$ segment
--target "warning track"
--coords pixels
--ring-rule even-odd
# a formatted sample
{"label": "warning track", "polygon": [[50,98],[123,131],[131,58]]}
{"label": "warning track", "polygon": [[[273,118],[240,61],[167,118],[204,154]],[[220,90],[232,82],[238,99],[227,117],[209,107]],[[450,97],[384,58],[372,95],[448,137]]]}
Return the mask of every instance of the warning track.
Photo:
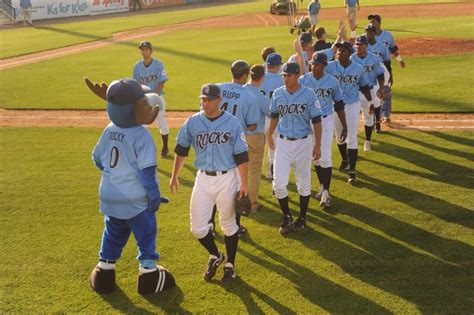
{"label": "warning track", "polygon": [[[17,127],[80,127],[103,128],[110,122],[105,111],[91,110],[12,110],[0,109],[0,126]],[[421,113],[419,114],[392,114],[392,123],[388,125],[384,125],[384,130],[455,130],[474,131],[474,113]],[[170,128],[179,128],[189,116],[195,112],[179,112],[169,111],[166,115]],[[153,124],[152,128],[156,128],[156,124]]]}

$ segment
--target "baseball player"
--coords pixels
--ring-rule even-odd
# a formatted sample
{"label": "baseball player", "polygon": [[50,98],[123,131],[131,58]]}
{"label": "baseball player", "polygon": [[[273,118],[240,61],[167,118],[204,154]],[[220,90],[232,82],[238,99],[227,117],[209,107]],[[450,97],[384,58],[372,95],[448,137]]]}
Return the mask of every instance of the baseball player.
{"label": "baseball player", "polygon": [[249,173],[248,184],[249,196],[252,204],[251,207],[251,211],[254,212],[258,210],[261,206],[258,201],[261,176],[261,172],[265,146],[265,135],[264,137],[265,121],[269,117],[270,103],[270,99],[262,94],[260,90],[260,86],[265,79],[265,68],[261,65],[253,65],[250,69],[250,75],[251,79],[250,83],[245,85],[254,97],[256,102],[254,106],[258,107],[260,119],[255,130],[246,132],[246,138],[249,149]]}
{"label": "baseball player", "polygon": [[[264,80],[260,86],[260,90],[262,94],[271,99],[275,89],[284,85],[283,78],[281,72],[282,58],[280,54],[272,53],[267,56],[266,63],[267,70],[265,74]],[[271,179],[273,178],[273,170],[274,154],[274,150],[268,147],[268,141],[267,139],[268,156],[266,174],[266,178]],[[265,134],[268,134],[268,130],[270,123],[270,117],[267,117],[265,123]],[[274,135],[273,142],[276,142],[277,133],[275,131]]]}
{"label": "baseball player", "polygon": [[308,10],[308,14],[310,18],[311,26],[311,33],[313,34],[318,23],[318,16],[321,6],[319,2],[319,0],[311,0],[313,1],[309,2],[307,10]]}
{"label": "baseball player", "polygon": [[274,47],[264,47],[261,52],[261,56],[264,62],[263,65],[266,71],[267,69],[267,67],[266,60],[269,54],[270,55],[272,53],[276,53],[276,51]]}
{"label": "baseball player", "polygon": [[326,49],[331,48],[333,44],[329,42],[326,42],[327,38],[327,34],[325,29],[324,27],[320,27],[316,29],[314,33],[316,38],[316,42],[314,43],[313,48],[314,51],[318,51]]}
{"label": "baseball player", "polygon": [[[137,258],[140,262],[138,282],[138,292],[142,294],[159,292],[173,286],[175,282],[173,276],[164,268],[155,263],[161,257],[156,250],[157,225],[156,214],[162,202],[169,202],[166,198],[161,198],[156,172],[157,168],[156,149],[153,139],[147,129],[138,123],[134,113],[138,107],[148,105],[148,98],[137,80],[125,78],[112,82],[107,91],[107,112],[112,121],[105,129],[94,149],[92,155],[93,161],[102,174],[99,191],[100,199],[100,211],[105,215],[105,225],[99,255],[99,262],[92,272],[89,281],[91,287],[97,292],[106,293],[113,291],[115,287],[115,266],[132,232],[138,245],[139,254]],[[158,109],[153,109],[155,118]]]}
{"label": "baseball player", "polygon": [[358,64],[350,60],[350,56],[354,53],[351,42],[336,43],[338,61],[329,62],[325,70],[325,72],[335,77],[340,83],[343,94],[344,107],[347,126],[347,137],[345,142],[339,140],[339,136],[344,128],[340,120],[335,117],[336,142],[338,143],[338,147],[342,160],[339,169],[341,171],[349,170],[348,184],[356,184],[356,165],[358,154],[358,148],[357,137],[360,107],[359,89],[363,93],[367,100],[372,104],[372,99],[369,85],[365,77],[363,68]]}
{"label": "baseball player", "polygon": [[[231,71],[233,79],[232,82],[226,83],[219,83],[218,85],[221,91],[221,99],[220,110],[227,111],[238,118],[244,133],[255,131],[257,127],[257,123],[260,118],[260,110],[256,105],[255,107],[256,101],[253,96],[244,86],[247,81],[250,69],[250,65],[245,60],[236,60],[231,67]],[[240,223],[241,216],[237,213],[237,223],[239,227],[239,236],[240,236],[247,232],[247,228]],[[214,207],[212,216],[209,224],[213,230],[214,235],[215,233],[215,215],[218,210]]]}
{"label": "baseball player", "polygon": [[334,120],[333,113],[336,112],[343,127],[339,137],[339,142],[344,142],[347,136],[347,127],[344,109],[344,104],[342,92],[339,82],[335,78],[330,75],[325,73],[324,70],[327,64],[327,55],[316,51],[313,55],[311,63],[312,72],[300,77],[299,80],[300,84],[309,88],[313,89],[319,101],[321,107],[322,115],[321,158],[314,161],[316,173],[320,183],[320,187],[315,197],[320,201],[321,206],[326,207],[330,207],[330,198],[329,191],[332,174],[332,141],[334,133]]}
{"label": "baseball player", "polygon": [[165,101],[163,96],[164,92],[163,91],[164,85],[168,78],[166,71],[162,62],[152,57],[153,50],[151,42],[145,41],[140,43],[139,48],[144,59],[139,61],[134,65],[133,72],[133,78],[142,84],[150,87],[152,93],[156,93],[161,96],[161,101],[163,105],[162,110],[159,111],[157,122],[163,142],[163,147],[161,151],[161,157],[164,158],[168,157],[169,153],[168,142],[168,138],[169,130],[165,115],[166,107]]}
{"label": "baseball player", "polygon": [[[271,101],[271,121],[268,133],[269,146],[274,149],[273,133],[277,126],[279,134],[275,153],[273,189],[283,213],[283,216],[279,231],[283,235],[293,231],[298,231],[304,229],[306,224],[306,214],[311,192],[311,161],[319,159],[321,154],[321,109],[314,91],[299,84],[300,69],[298,63],[288,62],[283,65],[283,75],[285,86],[279,88],[274,91]],[[289,208],[287,187],[292,166],[295,170],[296,183],[298,189],[300,205],[300,215],[294,224]],[[315,145],[311,136],[314,132]]]}
{"label": "baseball player", "polygon": [[223,284],[230,282],[236,278],[235,263],[238,241],[238,232],[239,228],[236,222],[236,214],[234,208],[234,195],[240,190],[240,196],[247,196],[248,148],[243,130],[238,119],[228,112],[220,110],[221,92],[219,86],[212,84],[205,84],[201,90],[201,111],[188,118],[178,132],[174,164],[169,186],[174,194],[179,189],[179,175],[191,146],[194,148],[196,156],[194,164],[198,169],[190,201],[190,212],[191,232],[209,253],[208,267],[203,276],[206,281],[210,281],[214,276],[218,267],[225,261],[224,253],[219,252],[208,224],[215,204],[219,212],[219,222],[225,236],[225,244],[227,252],[227,261],[224,268],[224,274],[221,280]]}
{"label": "baseball player", "polygon": [[[374,25],[376,31],[377,41],[383,43],[389,50],[392,55],[399,63],[402,69],[406,67],[406,65],[403,59],[398,50],[398,48],[391,33],[391,32],[381,29],[381,16],[376,14],[368,15],[368,19],[372,25]],[[386,98],[382,107],[384,122],[390,123],[391,105],[391,93],[387,93]],[[393,85],[393,73],[389,78],[389,83],[390,89]],[[378,122],[380,120],[376,116],[380,117],[380,111],[376,111],[375,114]],[[376,127],[380,128],[380,124]]]}
{"label": "baseball player", "polygon": [[383,98],[384,74],[384,69],[382,64],[377,56],[369,52],[368,51],[368,41],[367,36],[363,35],[356,38],[355,44],[358,51],[350,57],[351,61],[359,64],[363,67],[366,78],[371,90],[372,102],[369,102],[361,92],[360,101],[362,109],[365,133],[364,151],[371,151],[371,137],[374,126],[374,112],[376,108],[380,108],[380,99]]}
{"label": "baseball player", "polygon": [[351,28],[351,38],[355,38],[356,36],[355,27],[356,27],[357,23],[357,19],[356,14],[358,10],[360,10],[359,0],[344,0],[344,4],[346,9],[348,22],[350,24],[355,26],[354,28]]}
{"label": "baseball player", "polygon": [[[32,26],[32,5],[30,0],[20,0],[20,6],[23,18],[23,25],[28,25]],[[27,21],[28,19],[28,23]]]}

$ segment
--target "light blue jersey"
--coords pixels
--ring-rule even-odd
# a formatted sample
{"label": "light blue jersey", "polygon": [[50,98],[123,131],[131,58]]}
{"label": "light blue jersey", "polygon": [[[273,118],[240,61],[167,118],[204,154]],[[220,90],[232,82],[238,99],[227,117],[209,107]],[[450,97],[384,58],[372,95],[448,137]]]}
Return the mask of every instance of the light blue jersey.
{"label": "light blue jersey", "polygon": [[283,78],[281,73],[278,74],[270,72],[266,72],[268,73],[265,73],[265,78],[260,87],[261,92],[267,97],[271,100],[274,90],[284,85],[284,83]]}
{"label": "light blue jersey", "polygon": [[179,131],[177,138],[177,143],[183,147],[187,148],[193,146],[196,157],[194,162],[194,166],[199,169],[207,171],[226,171],[237,166],[233,155],[248,151],[248,148],[243,131],[237,118],[225,111],[216,119],[212,121],[201,111],[188,118]]}
{"label": "light blue jersey", "polygon": [[395,43],[394,39],[390,31],[382,30],[380,34],[376,36],[377,41],[382,43],[383,44],[391,51],[397,47]]}
{"label": "light blue jersey", "polygon": [[364,70],[361,65],[360,65],[352,61],[347,68],[341,65],[339,61],[332,61],[334,62],[329,62],[324,71],[336,78],[339,82],[343,93],[343,98],[345,105],[360,101],[359,100],[359,92],[360,88],[369,85],[366,78],[365,79]]}
{"label": "light blue jersey", "polygon": [[359,64],[363,67],[366,79],[370,87],[374,87],[377,83],[377,77],[382,74],[384,74],[384,69],[379,59],[375,54],[369,53],[363,58],[354,53],[350,58],[351,61]]}
{"label": "light blue jersey", "polygon": [[313,133],[312,126],[312,120],[322,115],[320,104],[313,90],[303,86],[293,93],[289,93],[285,86],[275,89],[271,102],[271,116],[278,115],[279,119],[277,127],[278,133],[286,137],[295,138],[301,138],[309,135]]}
{"label": "light blue jersey", "polygon": [[357,3],[357,0],[346,0],[347,5],[350,7],[355,7]]}
{"label": "light blue jersey", "polygon": [[320,10],[320,3],[318,2],[310,2],[307,9],[308,9],[308,14],[313,15],[318,15]]}
{"label": "light blue jersey", "polygon": [[375,44],[371,45],[369,42],[368,47],[368,51],[376,55],[382,63],[389,61],[390,61],[390,52],[387,46],[382,43],[376,40]]}
{"label": "light blue jersey", "polygon": [[326,55],[327,57],[328,62],[333,60],[335,56],[334,51],[332,48],[328,48],[326,49],[325,49],[318,51],[318,53],[322,53]]}
{"label": "light blue jersey", "polygon": [[101,137],[93,150],[93,160],[101,164],[104,168],[102,175],[99,191],[100,197],[100,209],[103,214],[120,219],[129,219],[146,210],[148,205],[148,200],[146,191],[139,179],[138,175],[139,171],[148,167],[157,165],[156,154],[156,147],[153,138],[144,126],[138,126],[130,128],[120,128],[111,122],[105,129]]}
{"label": "light blue jersey", "polygon": [[255,124],[260,120],[260,115],[258,107],[255,105],[256,101],[253,95],[243,86],[237,83],[230,82],[228,83],[223,83],[217,84],[221,91],[221,95],[222,99],[220,105],[221,110],[227,111],[238,118],[243,131],[247,133],[247,126]]}
{"label": "light blue jersey", "polygon": [[[156,59],[152,59],[152,62],[147,66],[144,65],[143,60],[139,61],[134,65],[133,72],[133,78],[143,85],[149,86],[152,92],[156,93],[156,90],[159,84],[168,80],[168,77],[165,69],[163,63]],[[163,89],[159,94],[161,95],[164,94]]]}
{"label": "light blue jersey", "polygon": [[325,73],[320,79],[315,78],[312,73],[308,73],[303,76],[300,76],[299,80],[300,84],[309,88],[313,90],[318,98],[323,116],[331,114],[334,112],[334,104],[338,102],[343,100],[342,92],[339,83],[335,78],[330,75]]}
{"label": "light blue jersey", "polygon": [[260,91],[260,87],[257,87],[251,84],[246,84],[245,87],[251,92],[257,102],[253,105],[258,107],[259,111],[260,118],[257,124],[257,129],[253,131],[248,131],[247,134],[259,134],[264,132],[265,122],[265,117],[269,116],[270,106],[270,99],[263,95],[264,94]]}

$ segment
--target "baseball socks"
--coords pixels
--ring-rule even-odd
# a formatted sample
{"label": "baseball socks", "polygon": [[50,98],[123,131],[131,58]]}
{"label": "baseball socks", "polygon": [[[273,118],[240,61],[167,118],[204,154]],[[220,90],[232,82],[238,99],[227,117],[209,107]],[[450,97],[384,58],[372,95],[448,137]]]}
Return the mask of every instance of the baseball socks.
{"label": "baseball socks", "polygon": [[349,170],[349,177],[348,182],[351,184],[355,183],[356,178],[355,173],[356,165],[358,154],[358,149],[348,149]]}
{"label": "baseball socks", "polygon": [[327,168],[323,168],[320,166],[316,166],[315,164],[315,170],[319,181],[323,189],[324,190],[328,190],[329,192],[330,183],[332,175],[332,167]]}
{"label": "baseball socks", "polygon": [[364,125],[365,133],[365,140],[370,142],[371,141],[371,137],[374,126],[370,126]]}
{"label": "baseball socks", "polygon": [[207,235],[205,237],[198,239],[202,246],[206,248],[209,253],[209,254],[219,257],[219,252],[214,240],[214,238],[211,231],[209,231]]}
{"label": "baseball socks", "polygon": [[344,144],[338,144],[338,149],[340,153],[342,159],[341,164],[339,168],[339,171],[345,171],[348,165],[348,156],[347,143],[342,143]]}
{"label": "baseball socks", "polygon": [[288,201],[288,195],[287,197],[279,199],[278,200],[281,209],[283,213],[283,216],[279,231],[282,235],[286,234],[292,231],[293,229],[292,225],[293,219],[290,213]]}
{"label": "baseball socks", "polygon": [[380,121],[381,111],[381,107],[378,107],[374,109],[375,119],[375,127],[377,132],[380,132],[381,130]]}

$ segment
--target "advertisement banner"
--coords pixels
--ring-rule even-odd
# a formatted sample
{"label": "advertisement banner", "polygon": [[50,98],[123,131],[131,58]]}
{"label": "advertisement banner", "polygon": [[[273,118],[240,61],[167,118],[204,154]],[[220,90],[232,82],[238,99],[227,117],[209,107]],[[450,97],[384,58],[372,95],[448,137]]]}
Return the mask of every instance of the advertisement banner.
{"label": "advertisement banner", "polygon": [[[37,20],[77,16],[90,15],[90,6],[89,2],[92,0],[62,0],[58,1],[46,0],[32,0],[31,2],[32,6],[31,11],[33,21]],[[20,0],[12,0],[12,5],[16,12],[16,20],[18,21],[22,20],[22,10],[20,7]]]}
{"label": "advertisement banner", "polygon": [[129,0],[89,0],[90,2],[90,14],[92,15],[96,15],[113,13],[120,12],[129,11]]}
{"label": "advertisement banner", "polygon": [[[182,5],[186,3],[186,1],[184,0],[139,0],[142,9],[146,9],[162,7],[169,6]],[[134,0],[130,0],[131,5],[133,5]]]}

